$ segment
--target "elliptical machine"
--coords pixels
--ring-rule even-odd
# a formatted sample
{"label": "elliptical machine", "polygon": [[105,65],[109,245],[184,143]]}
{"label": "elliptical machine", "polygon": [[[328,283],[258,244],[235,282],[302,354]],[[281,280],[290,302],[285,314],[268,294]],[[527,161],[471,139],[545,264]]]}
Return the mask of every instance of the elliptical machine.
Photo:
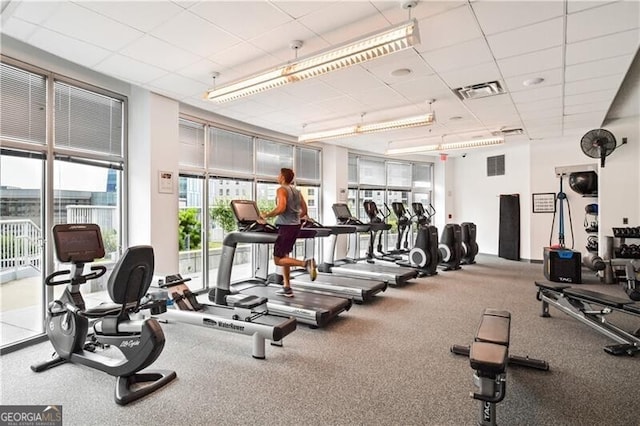
{"label": "elliptical machine", "polygon": [[430,220],[435,212],[432,206],[430,211],[426,212],[421,202],[413,202],[412,207],[416,221],[416,237],[413,248],[409,252],[409,260],[411,265],[426,276],[436,275],[438,266],[442,259],[442,255],[438,247],[438,228],[430,224]]}
{"label": "elliptical machine", "polygon": [[464,222],[460,224],[461,228],[461,237],[462,251],[461,264],[467,264],[467,265],[476,263],[475,258],[478,253],[479,249],[478,245],[476,241],[476,224],[469,222]]}
{"label": "elliptical machine", "polygon": [[392,209],[397,219],[397,226],[398,234],[396,242],[395,250],[390,252],[392,254],[407,254],[409,251],[409,231],[411,224],[412,217],[408,212],[402,202],[392,202]]}
{"label": "elliptical machine", "polygon": [[[63,270],[52,273],[44,279],[47,286],[67,285],[60,298],[50,303],[45,323],[46,332],[55,350],[55,358],[30,367],[35,372],[40,372],[67,362],[76,363],[100,370],[116,377],[115,402],[121,405],[125,405],[151,393],[172,381],[177,376],[174,371],[163,370],[138,372],[152,364],[161,353],[165,343],[163,331],[156,319],[130,320],[130,315],[144,309],[150,309],[153,316],[166,311],[166,299],[145,304],[140,303],[151,283],[154,269],[154,255],[152,246],[137,246],[128,248],[115,266],[108,280],[107,289],[114,304],[103,304],[87,310],[79,286],[106,274],[106,267],[99,265],[90,267],[91,272],[84,274],[84,265],[105,256],[105,252],[99,226],[92,224],[65,224],[53,226],[53,237],[57,257],[60,262],[73,264],[71,270]],[[94,332],[88,337],[90,321]],[[55,279],[64,275],[71,275],[68,279]]]}

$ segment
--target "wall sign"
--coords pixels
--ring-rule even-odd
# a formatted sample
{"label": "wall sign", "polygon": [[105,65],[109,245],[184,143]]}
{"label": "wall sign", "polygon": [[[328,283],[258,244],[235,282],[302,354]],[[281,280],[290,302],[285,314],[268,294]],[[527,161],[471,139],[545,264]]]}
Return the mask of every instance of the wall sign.
{"label": "wall sign", "polygon": [[159,171],[159,182],[158,193],[165,193],[172,194],[174,191],[174,185],[173,172],[167,171]]}
{"label": "wall sign", "polygon": [[532,199],[533,213],[555,213],[556,209],[556,193],[532,193]]}

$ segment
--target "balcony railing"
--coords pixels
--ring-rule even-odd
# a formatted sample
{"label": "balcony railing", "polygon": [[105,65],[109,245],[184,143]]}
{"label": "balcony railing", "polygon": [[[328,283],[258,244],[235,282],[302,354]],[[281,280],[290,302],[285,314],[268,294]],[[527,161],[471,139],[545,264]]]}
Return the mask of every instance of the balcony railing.
{"label": "balcony railing", "polygon": [[23,269],[30,268],[40,271],[42,266],[42,230],[32,221],[28,219],[22,220],[4,220],[0,221],[0,271],[9,271],[14,270],[17,274],[19,270]]}

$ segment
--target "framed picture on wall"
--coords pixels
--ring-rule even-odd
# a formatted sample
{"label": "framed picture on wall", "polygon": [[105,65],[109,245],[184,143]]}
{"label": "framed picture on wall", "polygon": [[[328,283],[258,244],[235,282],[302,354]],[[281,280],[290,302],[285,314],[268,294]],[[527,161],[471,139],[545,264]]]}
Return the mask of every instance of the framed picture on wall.
{"label": "framed picture on wall", "polygon": [[556,209],[556,193],[532,193],[532,205],[533,213],[555,213]]}

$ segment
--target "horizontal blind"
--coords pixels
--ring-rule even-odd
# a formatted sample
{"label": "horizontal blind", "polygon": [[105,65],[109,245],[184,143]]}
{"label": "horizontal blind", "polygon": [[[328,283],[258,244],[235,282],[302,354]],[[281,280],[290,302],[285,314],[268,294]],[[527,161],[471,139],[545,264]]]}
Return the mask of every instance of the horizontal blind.
{"label": "horizontal blind", "polygon": [[387,162],[387,186],[396,187],[411,187],[412,183],[412,171],[410,163],[405,163]]}
{"label": "horizontal blind", "polygon": [[302,179],[313,181],[318,181],[321,179],[320,166],[320,151],[318,150],[300,147],[296,147],[296,177]]}
{"label": "horizontal blind", "polygon": [[282,167],[293,168],[293,146],[288,144],[284,144],[261,139],[257,139],[256,148],[256,174],[260,175],[277,177]]}
{"label": "horizontal blind", "polygon": [[359,163],[359,183],[366,185],[376,185],[384,187],[386,183],[385,165],[384,161],[380,161],[371,159],[360,158]]}
{"label": "horizontal blind", "polygon": [[56,80],[54,87],[55,95],[55,107],[54,114],[55,136],[54,143],[56,147],[62,147],[118,156],[123,156],[123,101],[63,83]]}
{"label": "horizontal blind", "polygon": [[432,185],[432,164],[419,164],[413,163],[413,188],[430,188]]}
{"label": "horizontal blind", "polygon": [[5,139],[12,139],[44,145],[46,141],[46,77],[36,74],[2,63],[0,67],[0,136]]}
{"label": "horizontal blind", "polygon": [[181,119],[179,121],[179,141],[180,145],[179,164],[183,166],[189,166],[204,167],[204,137],[205,133],[203,124]]}
{"label": "horizontal blind", "polygon": [[349,155],[348,158],[348,183],[351,184],[357,185],[358,183],[357,157],[354,155]]}
{"label": "horizontal blind", "polygon": [[218,170],[232,171],[238,173],[253,173],[253,138],[242,134],[223,130],[211,127],[209,131],[209,167]]}

